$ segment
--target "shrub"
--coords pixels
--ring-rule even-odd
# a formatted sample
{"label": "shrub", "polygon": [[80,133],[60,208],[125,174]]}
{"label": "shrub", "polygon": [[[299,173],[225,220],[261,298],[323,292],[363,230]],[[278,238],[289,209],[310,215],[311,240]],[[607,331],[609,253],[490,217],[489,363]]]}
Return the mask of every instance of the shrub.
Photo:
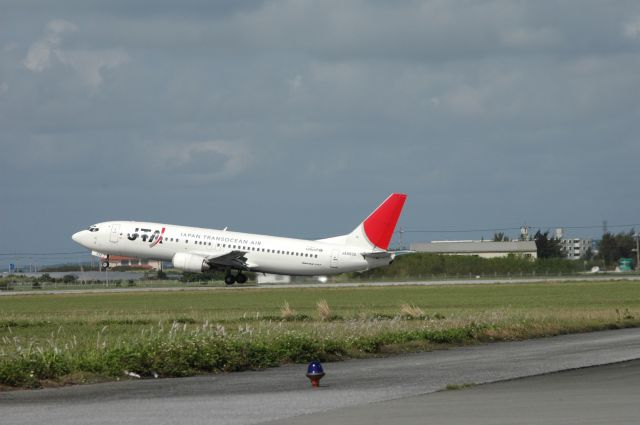
{"label": "shrub", "polygon": [[328,321],[341,319],[339,315],[334,314],[325,299],[320,299],[316,304],[316,309],[318,317],[321,321]]}
{"label": "shrub", "polygon": [[358,275],[351,275],[352,278],[402,278],[406,279],[410,278],[441,275],[453,276],[486,275],[541,274],[549,273],[554,274],[569,274],[584,271],[585,266],[582,261],[574,261],[562,258],[541,258],[534,260],[513,255],[499,258],[483,258],[472,256],[443,255],[427,253],[416,253],[400,256],[388,267],[374,269]]}
{"label": "shrub", "polygon": [[286,320],[290,320],[292,318],[296,316],[296,311],[290,307],[289,303],[285,300],[280,310],[281,315],[282,319]]}
{"label": "shrub", "polygon": [[320,320],[328,320],[332,317],[332,312],[329,306],[327,301],[324,299],[320,299],[316,304],[316,309],[318,316]]}
{"label": "shrub", "polygon": [[422,309],[417,306],[409,304],[402,304],[400,311],[400,316],[404,318],[413,319],[424,319],[426,316]]}
{"label": "shrub", "polygon": [[77,277],[75,275],[67,274],[63,276],[62,281],[65,283],[73,283],[77,281]]}

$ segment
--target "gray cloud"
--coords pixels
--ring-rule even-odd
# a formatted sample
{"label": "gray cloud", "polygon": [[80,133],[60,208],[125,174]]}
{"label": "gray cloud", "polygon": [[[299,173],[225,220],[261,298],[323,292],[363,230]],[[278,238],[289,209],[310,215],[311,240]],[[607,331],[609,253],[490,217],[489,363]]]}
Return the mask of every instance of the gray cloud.
{"label": "gray cloud", "polygon": [[27,56],[24,62],[25,67],[30,70],[36,72],[41,72],[51,66],[51,57],[53,53],[57,52],[64,33],[73,31],[77,31],[77,27],[71,23],[67,21],[57,19],[49,22],[46,27],[46,32],[43,38],[33,43],[27,52]]}
{"label": "gray cloud", "polygon": [[[318,237],[349,230],[392,190],[409,192],[404,228],[516,227],[522,224],[556,225],[636,222],[639,204],[630,190],[640,148],[637,140],[640,118],[640,6],[631,0],[605,4],[597,1],[541,2],[528,1],[290,2],[155,2],[152,9],[138,2],[61,1],[54,5],[22,1],[7,3],[0,24],[0,189],[10,201],[0,207],[3,225],[0,229],[0,251],[34,247],[34,236],[24,238],[23,229],[37,221],[38,234],[56,231],[37,246],[43,249],[74,248],[67,236],[72,230],[98,220],[119,218],[150,219],[215,227],[229,225],[243,230]],[[35,200],[47,193],[47,214],[35,213],[41,204]]]}
{"label": "gray cloud", "polygon": [[91,50],[87,49],[73,50],[65,49],[61,46],[64,34],[78,31],[78,27],[72,23],[61,19],[54,19],[47,24],[45,35],[30,46],[24,61],[25,67],[32,72],[40,73],[52,67],[54,61],[69,68],[75,72],[83,83],[94,90],[98,89],[103,81],[103,73],[127,62],[128,56],[122,48]]}

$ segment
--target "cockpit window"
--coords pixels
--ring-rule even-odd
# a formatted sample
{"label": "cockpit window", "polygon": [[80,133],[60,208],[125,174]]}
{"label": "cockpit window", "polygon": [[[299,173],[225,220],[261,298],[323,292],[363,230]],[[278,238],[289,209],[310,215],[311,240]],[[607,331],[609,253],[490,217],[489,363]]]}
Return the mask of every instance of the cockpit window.
{"label": "cockpit window", "polygon": [[99,228],[94,225],[90,226],[88,230],[91,232],[95,232],[99,231]]}

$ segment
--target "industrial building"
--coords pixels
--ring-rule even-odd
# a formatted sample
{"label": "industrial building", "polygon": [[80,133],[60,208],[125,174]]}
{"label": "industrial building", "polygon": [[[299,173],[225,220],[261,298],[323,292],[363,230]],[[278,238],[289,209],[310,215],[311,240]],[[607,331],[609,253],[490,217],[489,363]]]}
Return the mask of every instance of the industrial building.
{"label": "industrial building", "polygon": [[417,252],[424,252],[451,255],[471,255],[486,258],[506,257],[510,255],[515,255],[533,259],[537,258],[537,250],[535,241],[502,241],[498,242],[492,241],[479,241],[465,240],[463,241],[435,241],[428,243],[411,243],[410,249]]}

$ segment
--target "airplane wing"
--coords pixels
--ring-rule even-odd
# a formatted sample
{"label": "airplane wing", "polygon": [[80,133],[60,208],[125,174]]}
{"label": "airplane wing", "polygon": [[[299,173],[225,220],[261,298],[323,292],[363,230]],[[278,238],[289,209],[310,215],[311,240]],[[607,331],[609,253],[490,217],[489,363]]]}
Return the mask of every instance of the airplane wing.
{"label": "airplane wing", "polygon": [[195,253],[203,256],[208,264],[213,268],[234,268],[242,270],[249,270],[249,267],[247,263],[247,258],[245,257],[246,251],[235,250],[212,257],[211,253]]}

